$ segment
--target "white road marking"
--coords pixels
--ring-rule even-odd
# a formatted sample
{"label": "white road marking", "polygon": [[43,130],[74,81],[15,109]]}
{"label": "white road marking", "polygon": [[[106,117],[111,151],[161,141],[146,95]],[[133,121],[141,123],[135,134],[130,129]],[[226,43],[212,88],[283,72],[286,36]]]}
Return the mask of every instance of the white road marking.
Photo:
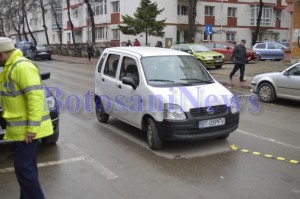
{"label": "white road marking", "polygon": [[[46,162],[38,163],[38,167],[42,167],[51,166],[55,165],[68,163],[80,161],[85,161],[92,165],[100,174],[104,176],[109,180],[117,179],[118,177],[115,173],[111,171],[103,165],[96,160],[92,158],[77,147],[75,145],[71,144],[66,144],[68,147],[80,155],[81,156],[77,157],[65,159],[54,161],[50,161]],[[6,168],[0,169],[0,174],[3,173],[7,173],[15,171],[13,167],[8,167],[10,168]]]}
{"label": "white road marking", "polygon": [[[64,159],[55,161],[51,161],[39,163],[37,164],[39,168],[40,167],[44,167],[56,165],[61,164],[74,162],[81,161],[85,160],[85,157],[81,157],[83,156],[79,157]],[[13,166],[8,168],[0,169],[0,173],[4,173],[13,172],[14,170]]]}
{"label": "white road marking", "polygon": [[86,161],[92,165],[98,170],[100,174],[104,176],[109,180],[115,179],[119,177],[113,172],[100,163],[96,160],[92,158],[80,149],[73,144],[66,144],[67,147],[74,151],[81,156],[84,156]]}
{"label": "white road marking", "polygon": [[254,137],[264,140],[268,141],[284,146],[289,147],[291,148],[300,150],[300,147],[298,146],[291,145],[286,143],[275,140],[274,139],[261,136],[257,135],[244,131],[237,129],[239,130],[235,130],[237,131],[244,134]]}

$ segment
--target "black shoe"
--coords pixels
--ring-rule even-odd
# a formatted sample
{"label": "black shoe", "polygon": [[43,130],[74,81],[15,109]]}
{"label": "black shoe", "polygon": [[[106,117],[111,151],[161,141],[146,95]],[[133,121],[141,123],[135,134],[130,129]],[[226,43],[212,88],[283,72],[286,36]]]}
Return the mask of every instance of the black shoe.
{"label": "black shoe", "polygon": [[240,82],[246,82],[246,80],[242,79],[244,80],[240,80]]}

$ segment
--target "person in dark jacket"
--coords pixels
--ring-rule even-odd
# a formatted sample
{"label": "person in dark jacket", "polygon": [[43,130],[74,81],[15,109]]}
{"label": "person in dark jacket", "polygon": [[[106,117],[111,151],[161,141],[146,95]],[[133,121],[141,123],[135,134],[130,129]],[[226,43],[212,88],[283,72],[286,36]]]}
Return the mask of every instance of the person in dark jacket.
{"label": "person in dark jacket", "polygon": [[93,57],[93,48],[90,43],[87,48],[88,58],[90,62],[92,55]]}
{"label": "person in dark jacket", "polygon": [[245,82],[244,78],[245,66],[247,57],[246,54],[247,54],[245,46],[246,42],[246,40],[244,39],[242,39],[240,44],[239,44],[235,46],[233,51],[234,63],[234,67],[229,76],[230,80],[232,80],[233,75],[238,71],[236,70],[240,70],[240,80],[241,82]]}

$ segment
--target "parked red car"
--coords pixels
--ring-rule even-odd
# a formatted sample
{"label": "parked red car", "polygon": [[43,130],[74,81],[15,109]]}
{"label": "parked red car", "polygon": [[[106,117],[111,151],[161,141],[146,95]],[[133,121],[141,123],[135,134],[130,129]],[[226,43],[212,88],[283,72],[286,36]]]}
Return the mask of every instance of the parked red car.
{"label": "parked red car", "polygon": [[[204,45],[211,49],[211,50],[216,51],[220,53],[224,54],[225,58],[225,61],[233,61],[233,50],[235,45],[231,43],[225,42],[216,42],[210,41],[212,42],[205,42]],[[257,59],[256,53],[251,49],[247,49],[247,63],[250,61],[256,61]]]}

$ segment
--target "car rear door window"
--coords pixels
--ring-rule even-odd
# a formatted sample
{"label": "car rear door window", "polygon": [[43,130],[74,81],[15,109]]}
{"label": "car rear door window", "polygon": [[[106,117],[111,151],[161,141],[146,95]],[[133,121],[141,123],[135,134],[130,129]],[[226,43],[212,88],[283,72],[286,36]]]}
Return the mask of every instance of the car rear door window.
{"label": "car rear door window", "polygon": [[110,54],[107,59],[106,62],[105,66],[104,71],[103,73],[108,76],[115,78],[116,76],[116,75],[118,64],[120,57],[119,55],[114,54]]}

